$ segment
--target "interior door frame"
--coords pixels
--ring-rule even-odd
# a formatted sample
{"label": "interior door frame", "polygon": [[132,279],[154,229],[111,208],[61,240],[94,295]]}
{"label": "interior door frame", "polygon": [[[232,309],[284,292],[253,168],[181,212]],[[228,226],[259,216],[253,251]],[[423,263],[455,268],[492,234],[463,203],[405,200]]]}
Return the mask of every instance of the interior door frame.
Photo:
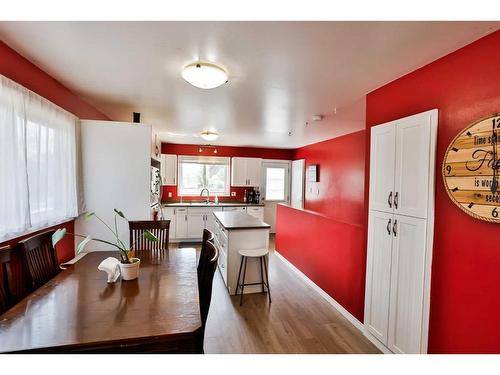
{"label": "interior door frame", "polygon": [[291,200],[291,166],[292,160],[272,159],[263,159],[262,162],[261,187],[261,196],[265,205],[268,202],[265,195],[266,181],[266,175],[265,170],[267,166],[265,164],[269,165],[273,164],[277,166],[286,166],[286,176],[287,182],[285,188],[285,201],[270,201],[277,204],[282,203],[289,205]]}

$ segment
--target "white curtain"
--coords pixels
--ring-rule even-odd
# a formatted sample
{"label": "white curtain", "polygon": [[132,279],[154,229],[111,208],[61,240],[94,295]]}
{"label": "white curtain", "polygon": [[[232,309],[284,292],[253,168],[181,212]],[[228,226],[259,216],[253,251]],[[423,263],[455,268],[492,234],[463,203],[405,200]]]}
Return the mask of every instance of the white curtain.
{"label": "white curtain", "polygon": [[25,232],[54,224],[76,216],[77,212],[76,125],[78,118],[36,94],[0,75],[0,240],[15,236]]}

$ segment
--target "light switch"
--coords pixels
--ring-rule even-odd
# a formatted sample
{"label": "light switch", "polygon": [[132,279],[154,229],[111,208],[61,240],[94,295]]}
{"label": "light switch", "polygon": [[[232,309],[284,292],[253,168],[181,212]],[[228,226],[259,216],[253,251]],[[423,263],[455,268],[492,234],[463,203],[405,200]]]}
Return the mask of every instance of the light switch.
{"label": "light switch", "polygon": [[168,192],[168,197],[171,198],[172,196],[172,192]]}

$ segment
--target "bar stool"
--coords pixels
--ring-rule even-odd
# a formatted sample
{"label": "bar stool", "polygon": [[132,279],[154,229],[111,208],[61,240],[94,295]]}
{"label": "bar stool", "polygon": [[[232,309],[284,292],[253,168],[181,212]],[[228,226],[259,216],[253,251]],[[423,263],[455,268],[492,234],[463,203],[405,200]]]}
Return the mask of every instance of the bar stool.
{"label": "bar stool", "polygon": [[[243,301],[244,287],[252,285],[262,285],[262,293],[265,293],[264,286],[266,286],[268,294],[269,303],[271,303],[271,297],[269,283],[267,266],[266,261],[266,255],[270,252],[266,249],[253,249],[249,250],[239,250],[238,252],[241,256],[241,260],[238,277],[235,296],[237,294],[241,287],[240,307]],[[249,283],[245,284],[245,280],[247,263],[248,258],[259,258],[260,264],[261,278],[261,282],[253,283]],[[240,280],[242,269],[243,271],[243,277],[241,285]],[[265,270],[265,277],[266,281],[264,281],[264,275],[263,266]]]}

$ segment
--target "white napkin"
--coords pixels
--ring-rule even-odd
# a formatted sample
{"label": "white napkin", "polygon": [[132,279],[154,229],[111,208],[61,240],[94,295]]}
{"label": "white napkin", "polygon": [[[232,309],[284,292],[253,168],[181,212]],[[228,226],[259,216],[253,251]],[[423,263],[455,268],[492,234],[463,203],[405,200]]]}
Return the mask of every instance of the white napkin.
{"label": "white napkin", "polygon": [[120,275],[119,265],[119,261],[115,258],[111,257],[109,257],[105,259],[99,264],[98,269],[107,273],[108,277],[107,281],[108,283],[112,283],[116,282],[116,281]]}

